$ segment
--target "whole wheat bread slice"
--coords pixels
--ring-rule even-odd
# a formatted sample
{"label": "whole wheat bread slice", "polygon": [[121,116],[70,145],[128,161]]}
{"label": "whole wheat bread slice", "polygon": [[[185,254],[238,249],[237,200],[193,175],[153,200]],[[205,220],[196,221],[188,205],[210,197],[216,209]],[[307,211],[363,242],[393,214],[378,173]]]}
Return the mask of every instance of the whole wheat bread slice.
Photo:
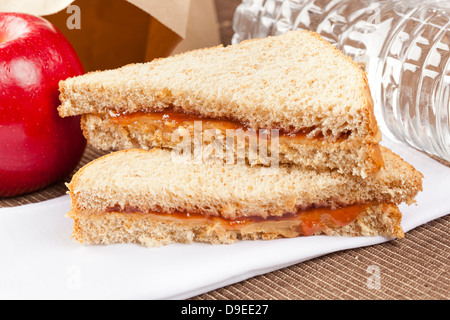
{"label": "whole wheat bread slice", "polygon": [[[90,145],[101,150],[113,151],[136,148],[140,148],[148,150],[152,148],[165,148],[174,149],[179,148],[185,143],[192,144],[197,137],[201,142],[203,156],[219,160],[231,149],[233,153],[233,161],[244,160],[251,165],[262,165],[271,166],[275,161],[280,163],[300,165],[306,168],[322,171],[336,170],[341,173],[349,173],[360,176],[365,177],[378,171],[384,165],[379,145],[370,143],[356,143],[347,139],[330,140],[326,139],[292,138],[288,135],[283,135],[278,138],[274,153],[272,149],[273,143],[271,139],[263,140],[256,134],[248,134],[248,130],[236,130],[232,136],[223,128],[217,128],[212,131],[202,124],[198,125],[199,121],[186,121],[181,124],[174,125],[171,121],[158,121],[150,122],[145,118],[133,117],[132,121],[119,121],[115,118],[104,115],[87,114],[82,116],[81,125],[85,137]],[[217,148],[222,149],[221,153],[216,152]],[[182,141],[187,133],[187,141]]]}
{"label": "whole wheat bread slice", "polygon": [[[298,222],[294,221],[287,222],[283,221],[261,221],[231,229],[226,228],[214,219],[205,219],[200,223],[187,223],[182,219],[173,219],[168,215],[133,213],[124,214],[119,212],[112,212],[100,214],[74,210],[67,215],[74,220],[73,238],[83,244],[135,243],[152,247],[176,243],[208,242],[214,244],[229,244],[241,240],[269,240],[281,238],[290,238],[304,235]],[[344,226],[330,225],[320,230],[317,234],[336,236],[369,236],[382,235],[388,237],[404,238],[404,234],[401,225],[401,214],[396,205],[388,204],[377,204],[368,207],[352,222]]]}
{"label": "whole wheat bread slice", "polygon": [[103,213],[109,211],[133,211],[138,209],[142,212],[201,212],[208,215],[231,219],[256,216],[264,218],[282,215],[313,207],[326,207],[335,208],[364,203],[413,203],[416,195],[422,188],[422,175],[411,166],[388,149],[381,147],[387,165],[377,173],[365,179],[355,176],[339,174],[335,172],[318,172],[297,166],[265,167],[261,166],[250,167],[244,164],[227,165],[216,161],[198,162],[175,156],[169,150],[155,149],[148,151],[140,149],[123,150],[102,157],[86,165],[76,173],[68,186],[72,202],[72,210]]}
{"label": "whole wheat bread slice", "polygon": [[116,70],[96,72],[62,81],[60,87],[62,104],[59,109],[61,115],[66,116],[90,113],[128,113],[145,110],[159,110],[171,107],[213,118],[231,118],[247,124],[254,128],[277,128],[289,131],[298,131],[308,128],[314,128],[326,135],[338,136],[351,131],[353,136],[369,141],[376,136],[378,129],[373,113],[373,103],[365,74],[358,65],[317,34],[304,31],[293,31],[280,36],[248,41],[235,45],[197,50],[144,64],[129,65]]}

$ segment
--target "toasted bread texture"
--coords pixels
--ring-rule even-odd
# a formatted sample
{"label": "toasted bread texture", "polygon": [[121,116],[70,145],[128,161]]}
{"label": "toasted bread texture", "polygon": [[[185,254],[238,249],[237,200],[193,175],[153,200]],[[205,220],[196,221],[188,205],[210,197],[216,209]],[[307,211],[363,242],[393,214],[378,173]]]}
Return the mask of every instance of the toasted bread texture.
{"label": "toasted bread texture", "polygon": [[237,45],[221,46],[194,51],[142,64],[133,64],[114,70],[90,73],[60,82],[60,95],[61,105],[58,110],[62,117],[84,114],[119,114],[146,111],[150,112],[170,108],[177,111],[209,117],[232,119],[243,123],[256,130],[262,128],[275,128],[290,132],[308,130],[312,135],[319,134],[332,139],[345,135],[362,143],[377,143],[380,138],[379,131],[373,112],[373,104],[365,72],[356,64],[316,33],[305,31],[292,31],[280,36],[245,41]]}
{"label": "toasted bread texture", "polygon": [[[80,243],[87,244],[136,243],[152,247],[175,243],[191,243],[195,241],[216,244],[229,244],[241,240],[269,240],[281,238],[289,238],[303,236],[302,230],[296,222],[291,223],[266,221],[262,221],[231,229],[227,229],[212,219],[208,219],[199,223],[187,223],[182,219],[173,218],[170,214],[152,214],[111,212],[102,214],[73,210],[67,215],[74,220],[74,229],[72,237]],[[328,226],[316,234],[339,236],[370,236],[381,235],[389,237],[400,238],[405,237],[401,225],[401,214],[396,205],[382,204],[376,204],[369,207],[352,222],[344,226]]]}
{"label": "toasted bread texture", "polygon": [[319,172],[292,165],[281,165],[277,167],[250,166],[237,164],[229,165],[214,161],[198,161],[161,149],[153,149],[149,151],[134,149],[119,151],[100,158],[83,167],[73,178],[68,186],[72,201],[72,209],[76,212],[86,211],[99,213],[111,211],[132,211],[136,207],[141,212],[198,212],[227,219],[255,216],[266,218],[270,216],[279,216],[315,206],[333,208],[364,203],[387,203],[398,204],[402,202],[413,203],[416,195],[422,188],[422,175],[406,162],[386,148],[382,147],[382,153],[385,160],[385,167],[373,175],[364,179],[360,177],[340,174],[336,172]]}
{"label": "toasted bread texture", "polygon": [[[82,116],[81,126],[85,137],[90,145],[102,150],[115,151],[126,149],[140,148],[148,150],[152,148],[190,148],[193,153],[196,146],[202,147],[202,156],[224,161],[229,163],[243,161],[251,165],[272,165],[276,163],[293,164],[320,171],[336,170],[341,173],[350,173],[364,178],[378,171],[384,165],[379,145],[370,143],[355,143],[346,139],[329,140],[314,138],[308,138],[305,134],[294,138],[288,135],[281,135],[275,140],[261,138],[256,131],[234,130],[231,135],[223,126],[206,126],[212,121],[185,121],[180,124],[175,124],[170,121],[149,121],[145,115],[141,117],[133,117],[131,121],[119,121],[115,118],[104,115],[94,115],[88,114]],[[232,161],[226,156],[231,150]],[[195,146],[194,139],[198,139],[200,143]]]}

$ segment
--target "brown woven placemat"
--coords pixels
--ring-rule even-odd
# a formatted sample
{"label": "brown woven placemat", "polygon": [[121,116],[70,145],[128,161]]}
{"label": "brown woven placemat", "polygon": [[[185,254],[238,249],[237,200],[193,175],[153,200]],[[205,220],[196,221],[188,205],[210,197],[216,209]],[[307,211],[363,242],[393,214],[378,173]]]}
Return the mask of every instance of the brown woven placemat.
{"label": "brown woven placemat", "polygon": [[450,258],[450,217],[447,216],[419,227],[407,233],[405,239],[392,241],[384,244],[338,252],[317,258],[276,271],[249,279],[193,298],[193,300],[238,299],[262,299],[266,300],[281,299],[382,299],[386,300],[399,299],[422,299],[445,300],[450,298],[449,262]]}
{"label": "brown woven placemat", "polygon": [[[337,252],[259,276],[194,297],[193,300],[236,299],[384,299],[450,299],[450,216],[446,216],[419,227],[407,233],[405,239],[392,241],[378,245]],[[8,199],[0,199],[0,208],[16,206],[47,200],[65,194],[66,190],[64,183],[70,180],[70,176],[65,181],[36,192],[19,197]],[[222,40],[223,44],[229,44],[233,33],[231,20],[234,10],[241,0],[215,0],[220,24]],[[88,147],[79,167],[100,156],[105,153]]]}

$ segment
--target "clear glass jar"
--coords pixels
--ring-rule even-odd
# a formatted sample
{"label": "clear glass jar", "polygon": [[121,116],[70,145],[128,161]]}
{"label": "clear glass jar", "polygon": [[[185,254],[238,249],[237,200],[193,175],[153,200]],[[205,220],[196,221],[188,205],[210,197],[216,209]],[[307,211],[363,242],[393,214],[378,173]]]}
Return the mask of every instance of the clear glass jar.
{"label": "clear glass jar", "polygon": [[376,116],[382,131],[387,136],[407,143],[428,153],[450,161],[450,1],[436,0],[254,0],[244,0],[236,9],[233,26],[235,32],[232,42],[237,43],[243,40],[281,34],[294,29],[305,29],[317,32],[359,63],[363,64],[366,69],[375,105]]}

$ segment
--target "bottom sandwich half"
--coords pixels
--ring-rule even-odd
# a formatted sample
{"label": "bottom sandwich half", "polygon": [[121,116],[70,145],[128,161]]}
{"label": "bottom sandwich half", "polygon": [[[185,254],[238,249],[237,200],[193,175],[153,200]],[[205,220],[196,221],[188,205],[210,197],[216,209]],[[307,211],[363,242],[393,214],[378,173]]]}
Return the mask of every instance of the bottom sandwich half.
{"label": "bottom sandwich half", "polygon": [[209,161],[198,163],[173,159],[170,151],[161,149],[144,150],[140,149],[125,150],[106,155],[90,163],[78,171],[68,185],[72,208],[68,216],[74,220],[73,238],[84,244],[137,243],[149,246],[157,246],[175,242],[188,243],[196,241],[217,244],[226,244],[241,240],[272,239],[319,235],[354,236],[370,236],[381,235],[393,238],[402,238],[401,214],[397,206],[401,203],[412,204],[417,193],[422,190],[422,174],[388,149],[381,147],[385,165],[379,172],[364,179],[351,175],[343,175],[334,171],[318,172],[293,165],[281,165],[277,167],[230,165],[215,161]]}
{"label": "bottom sandwich half", "polygon": [[316,208],[302,211],[296,214],[289,214],[280,217],[263,219],[256,217],[251,217],[233,220],[199,214],[174,213],[170,214],[127,212],[116,212],[94,213],[83,211],[71,211],[68,216],[74,219],[74,227],[73,238],[81,243],[89,244],[136,243],[148,246],[158,246],[173,243],[207,242],[214,244],[228,244],[241,240],[270,240],[274,239],[316,235],[349,236],[368,236],[381,235],[389,237],[403,238],[404,234],[401,226],[401,214],[396,205],[386,204],[375,204],[373,205],[358,205],[337,209]]}

